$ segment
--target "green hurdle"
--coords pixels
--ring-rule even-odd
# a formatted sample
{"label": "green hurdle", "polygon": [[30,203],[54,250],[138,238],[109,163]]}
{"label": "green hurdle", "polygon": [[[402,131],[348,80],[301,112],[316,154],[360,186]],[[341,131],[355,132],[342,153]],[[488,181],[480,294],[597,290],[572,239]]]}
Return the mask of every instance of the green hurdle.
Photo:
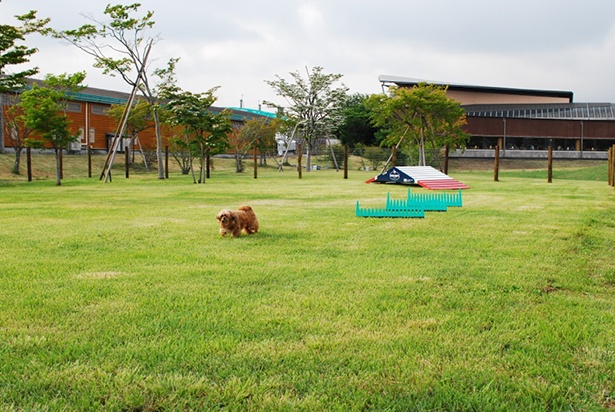
{"label": "green hurdle", "polygon": [[374,208],[361,208],[358,200],[356,203],[356,217],[390,217],[413,218],[425,218],[425,209],[416,204],[414,207],[409,207],[402,209]]}
{"label": "green hurdle", "polygon": [[414,208],[418,207],[422,208],[426,211],[447,211],[447,203],[439,197],[430,196],[408,197],[408,199],[391,199],[390,193],[387,193],[386,208],[390,210],[403,210],[409,208]]}
{"label": "green hurdle", "polygon": [[415,193],[411,193],[411,189],[408,188],[407,202],[428,201],[435,201],[444,203],[447,207],[462,207],[462,190],[460,189],[455,193]]}
{"label": "green hurdle", "polygon": [[406,199],[391,199],[390,193],[387,193],[386,205],[385,208],[361,208],[358,200],[356,203],[356,216],[361,217],[398,217],[423,218],[425,215],[425,211],[446,211],[448,207],[462,207],[462,190],[460,189],[455,193],[412,193],[409,187]]}

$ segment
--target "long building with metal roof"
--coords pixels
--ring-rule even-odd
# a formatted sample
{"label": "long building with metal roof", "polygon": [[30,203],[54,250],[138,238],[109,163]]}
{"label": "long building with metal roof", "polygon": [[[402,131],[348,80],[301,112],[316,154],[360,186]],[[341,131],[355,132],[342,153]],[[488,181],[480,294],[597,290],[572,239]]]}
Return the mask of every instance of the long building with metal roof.
{"label": "long building with metal roof", "polygon": [[496,145],[502,149],[501,155],[505,157],[547,157],[546,151],[550,144],[554,146],[554,156],[564,158],[606,158],[608,149],[615,144],[615,103],[573,103],[573,92],[569,91],[524,89],[465,85],[395,76],[382,75],[378,77],[384,90],[389,86],[406,87],[414,87],[424,83],[445,87],[449,97],[459,102],[466,112],[467,122],[466,131],[472,135],[467,149],[464,153],[457,151],[453,156],[493,157]]}

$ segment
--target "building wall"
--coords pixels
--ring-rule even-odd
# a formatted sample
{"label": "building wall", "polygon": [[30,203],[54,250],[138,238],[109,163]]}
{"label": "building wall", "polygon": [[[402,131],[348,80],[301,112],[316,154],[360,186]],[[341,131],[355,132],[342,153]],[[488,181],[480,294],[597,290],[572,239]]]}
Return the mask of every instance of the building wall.
{"label": "building wall", "polygon": [[[81,132],[81,140],[82,148],[86,149],[88,145],[95,150],[108,150],[108,145],[107,136],[113,136],[116,132],[117,126],[114,120],[106,114],[106,110],[112,106],[110,104],[79,101],[70,101],[66,113],[70,122],[70,132],[76,134]],[[139,139],[144,149],[152,149],[156,148],[155,132],[153,128],[139,132]],[[8,136],[10,132],[7,128],[7,125],[3,122],[5,129],[3,134],[4,142],[4,147],[11,148],[11,143]],[[9,107],[3,106],[3,114]],[[31,139],[38,136],[35,134],[31,134]]]}
{"label": "building wall", "polygon": [[562,103],[569,103],[569,98],[550,96],[538,96],[515,94],[506,94],[457,90],[451,90],[447,90],[447,95],[451,98],[459,102],[463,105],[478,104],[539,104]]}
{"label": "building wall", "polygon": [[610,140],[615,139],[615,122],[610,121],[582,120],[530,119],[483,117],[468,117],[467,122],[466,131],[474,135],[495,136],[508,136],[554,138],[582,138],[605,139]]}

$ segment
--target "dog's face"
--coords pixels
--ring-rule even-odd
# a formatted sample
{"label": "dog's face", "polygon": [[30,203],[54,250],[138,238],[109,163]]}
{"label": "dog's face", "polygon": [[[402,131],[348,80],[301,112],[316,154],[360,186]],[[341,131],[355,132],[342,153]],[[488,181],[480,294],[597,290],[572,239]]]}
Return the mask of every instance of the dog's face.
{"label": "dog's face", "polygon": [[227,227],[231,225],[235,222],[236,218],[235,214],[230,210],[224,209],[217,214],[216,219],[219,220],[220,224],[223,226]]}

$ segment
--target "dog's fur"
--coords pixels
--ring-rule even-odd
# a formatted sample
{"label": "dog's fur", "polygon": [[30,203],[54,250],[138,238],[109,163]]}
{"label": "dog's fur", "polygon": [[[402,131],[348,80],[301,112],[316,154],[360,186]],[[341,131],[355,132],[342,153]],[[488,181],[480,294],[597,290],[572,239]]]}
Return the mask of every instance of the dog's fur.
{"label": "dog's fur", "polygon": [[220,227],[219,232],[221,236],[225,236],[227,233],[234,237],[240,236],[242,230],[248,234],[252,234],[258,232],[259,226],[259,222],[253,210],[250,206],[241,206],[235,211],[224,209],[217,214],[216,218],[219,222]]}

